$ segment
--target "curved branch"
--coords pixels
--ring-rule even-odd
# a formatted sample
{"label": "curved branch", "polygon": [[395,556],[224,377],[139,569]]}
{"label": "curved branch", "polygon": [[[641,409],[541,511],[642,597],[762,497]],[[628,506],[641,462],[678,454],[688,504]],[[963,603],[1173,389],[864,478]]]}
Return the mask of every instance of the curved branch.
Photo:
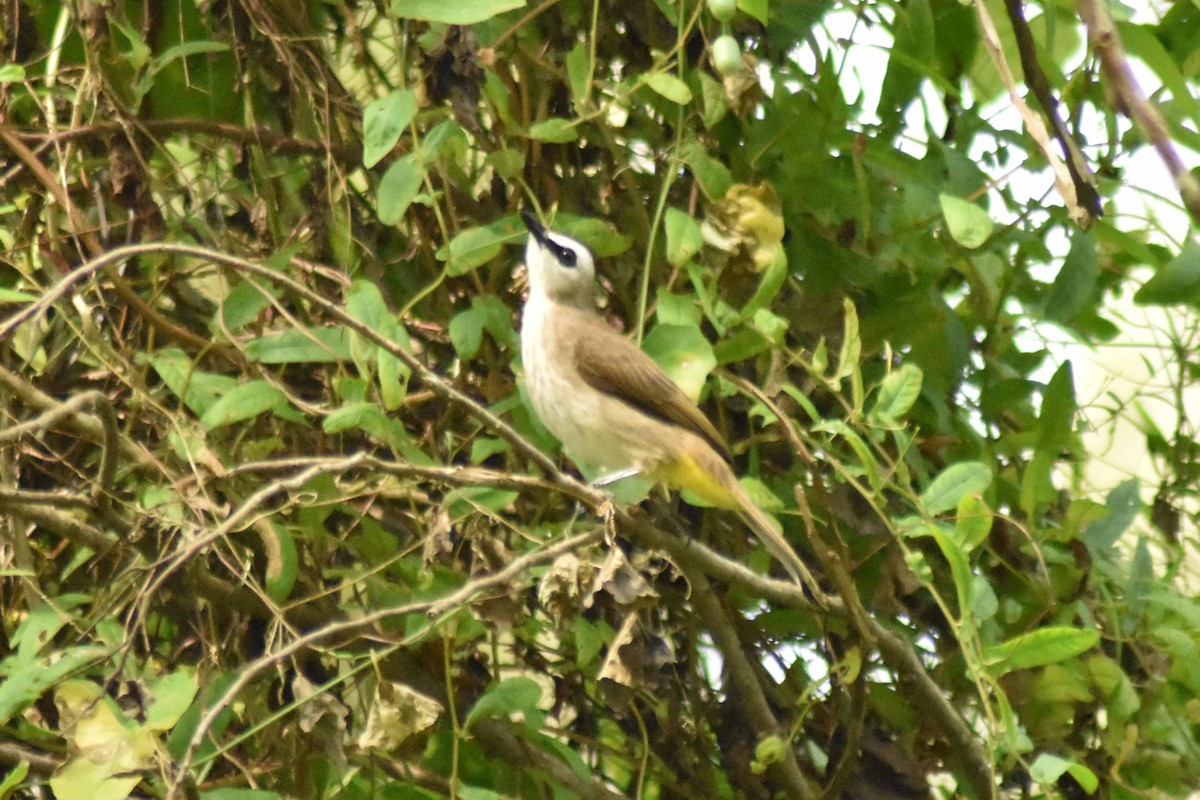
{"label": "curved branch", "polygon": [[1109,85],[1120,101],[1118,105],[1136,125],[1157,151],[1177,185],[1183,202],[1194,222],[1200,223],[1200,184],[1184,164],[1171,141],[1166,122],[1158,108],[1145,96],[1130,69],[1123,44],[1104,3],[1099,0],[1079,0],[1078,8],[1087,28],[1090,40]]}
{"label": "curved branch", "polygon": [[[334,638],[356,635],[371,631],[379,622],[418,613],[432,614],[434,610],[452,612],[480,592],[494,586],[504,586],[534,565],[551,561],[560,555],[597,538],[600,532],[588,532],[558,542],[515,559],[502,569],[489,575],[470,581],[451,595],[435,600],[424,600],[378,609],[359,618],[332,623],[298,637],[274,650],[246,664],[226,689],[203,713],[182,757],[177,760],[175,771],[166,795],[166,800],[174,800],[184,793],[189,771],[198,747],[204,742],[217,718],[256,676],[282,662],[298,652]],[[426,634],[423,628],[407,637],[411,641]]]}
{"label": "curved branch", "polygon": [[531,768],[543,771],[574,796],[586,800],[626,800],[626,796],[613,791],[597,783],[586,780],[573,771],[566,763],[546,751],[518,738],[503,724],[495,720],[483,720],[473,726],[474,738],[483,750],[493,757],[503,760],[509,764],[526,764]]}
{"label": "curved branch", "polygon": [[884,660],[908,685],[918,700],[914,707],[931,716],[950,740],[951,752],[956,752],[975,797],[996,798],[996,784],[990,761],[978,737],[969,727],[925,669],[911,644],[885,627],[874,618],[867,618],[870,634]]}
{"label": "curved branch", "polygon": [[1005,0],[1006,9],[1013,28],[1025,81],[1050,123],[1055,137],[1062,148],[1066,167],[1070,174],[1078,201],[1094,220],[1102,215],[1100,198],[1096,188],[1096,180],[1087,163],[1080,148],[1071,135],[1058,112],[1058,102],[1053,93],[1037,58],[1036,46],[1024,15],[1021,0]]}
{"label": "curved branch", "polygon": [[[332,158],[346,167],[356,168],[362,165],[362,151],[358,144],[337,145],[327,142],[294,138],[262,127],[249,128],[237,125],[196,118],[174,118],[172,119],[136,120],[132,121],[139,129],[151,134],[168,135],[179,133],[197,134],[227,140],[241,144],[253,144],[271,152],[286,155],[301,155]],[[116,121],[101,121],[59,132],[32,131],[14,131],[21,139],[40,143],[61,143],[99,138],[127,132],[124,125]]]}
{"label": "curved branch", "polygon": [[[27,406],[51,413],[62,405],[60,401],[38,389],[20,376],[0,366],[0,387]],[[63,424],[71,430],[96,442],[102,444],[108,440],[105,424],[98,416],[81,411],[62,417]],[[147,468],[160,466],[145,448],[122,436],[118,441],[118,449],[123,456],[133,461],[137,466]],[[6,323],[0,323],[0,331],[10,330]],[[4,334],[0,332],[0,340],[4,340]],[[17,314],[24,315],[27,308]]]}
{"label": "curved branch", "polygon": [[0,142],[6,144],[31,171],[39,181],[52,195],[68,216],[72,232],[81,245],[83,252],[90,258],[99,260],[98,266],[104,268],[106,277],[110,280],[118,296],[137,311],[155,329],[172,341],[184,343],[202,349],[212,348],[212,342],[192,332],[168,319],[133,290],[111,261],[99,259],[105,252],[100,242],[87,226],[78,208],[71,200],[65,189],[33,152],[6,126],[0,123]]}
{"label": "curved branch", "polygon": [[1027,132],[1037,145],[1051,167],[1057,192],[1063,199],[1070,217],[1082,228],[1087,228],[1093,220],[1090,209],[1081,204],[1072,175],[1072,170],[1065,165],[1052,146],[1043,120],[1029,106],[1018,92],[1015,81],[1004,54],[996,27],[983,0],[973,0],[980,25],[981,40],[1008,91],[1010,99],[1022,118]]}
{"label": "curved branch", "polygon": [[[692,600],[700,617],[712,635],[714,643],[721,653],[725,666],[738,689],[757,738],[781,734],[780,726],[771,709],[756,672],[746,656],[743,644],[712,587],[702,573],[695,573],[690,576],[693,585]],[[797,798],[813,798],[819,795],[800,769],[791,746],[785,748],[785,757],[771,770],[777,779],[787,789],[787,796]]]}
{"label": "curved branch", "polygon": [[17,439],[32,431],[43,431],[55,425],[57,421],[65,417],[77,415],[82,406],[92,406],[98,413],[102,427],[103,443],[100,464],[92,496],[103,519],[110,517],[113,483],[115,479],[119,436],[118,423],[115,411],[107,397],[96,389],[78,395],[35,418],[0,431],[0,444]]}

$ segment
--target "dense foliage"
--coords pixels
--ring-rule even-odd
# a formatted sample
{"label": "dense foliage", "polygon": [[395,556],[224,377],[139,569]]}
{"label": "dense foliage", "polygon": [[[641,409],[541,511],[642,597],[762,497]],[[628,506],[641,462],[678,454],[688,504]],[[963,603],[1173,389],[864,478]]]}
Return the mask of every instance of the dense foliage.
{"label": "dense foliage", "polygon": [[[0,313],[0,758],[9,768],[0,796],[78,798],[745,797],[1179,797],[1200,784],[1200,603],[1186,592],[1186,557],[1195,547],[1197,451],[1184,391],[1194,377],[1200,246],[1172,239],[1143,201],[1198,211],[1200,195],[1176,145],[1197,146],[1200,5],[1182,0],[1156,16],[1115,3],[927,0],[896,2],[399,0],[10,2],[3,9]],[[820,578],[825,598],[791,586],[735,517],[622,483],[611,497],[587,485],[532,415],[522,385],[517,331],[523,206],[591,245],[599,260],[604,310],[693,394],[731,443],[739,475]],[[1168,409],[1112,402],[1103,424],[1134,418],[1157,473],[1094,491],[1067,338],[1087,346],[1126,336],[1114,301],[1129,298],[1171,311]],[[1175,182],[1140,193],[1130,163],[1161,158]]]}

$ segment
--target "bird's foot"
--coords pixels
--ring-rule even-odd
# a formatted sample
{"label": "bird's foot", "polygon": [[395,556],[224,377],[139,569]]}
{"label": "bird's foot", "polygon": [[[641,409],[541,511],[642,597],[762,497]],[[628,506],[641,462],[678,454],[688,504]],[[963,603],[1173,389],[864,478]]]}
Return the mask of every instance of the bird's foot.
{"label": "bird's foot", "polygon": [[597,488],[606,486],[620,480],[637,475],[641,472],[637,467],[631,467],[599,476],[592,481],[592,485]]}

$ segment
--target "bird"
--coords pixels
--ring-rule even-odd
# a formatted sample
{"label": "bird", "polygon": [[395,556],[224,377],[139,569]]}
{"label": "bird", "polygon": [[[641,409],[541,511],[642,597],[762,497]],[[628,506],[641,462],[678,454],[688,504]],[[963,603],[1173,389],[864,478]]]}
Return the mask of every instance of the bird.
{"label": "bird", "polygon": [[711,505],[735,511],[797,583],[821,596],[805,564],[783,536],[779,524],[756,505],[738,481],[728,461],[729,447],[709,419],[655,361],[607,323],[596,309],[595,258],[582,242],[547,229],[529,207],[520,213],[528,233],[525,255],[528,289],[521,322],[521,352],[527,389],[535,414],[574,459],[613,472],[609,479],[637,474],[657,484],[688,490]]}

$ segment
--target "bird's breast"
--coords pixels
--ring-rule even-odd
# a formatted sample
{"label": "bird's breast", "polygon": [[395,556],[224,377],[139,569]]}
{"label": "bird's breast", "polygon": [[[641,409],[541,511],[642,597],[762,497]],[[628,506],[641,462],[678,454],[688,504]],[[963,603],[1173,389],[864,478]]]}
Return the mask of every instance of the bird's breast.
{"label": "bird's breast", "polygon": [[[575,364],[575,344],[580,336],[587,336],[589,320],[581,320],[578,310],[559,306],[543,296],[531,296],[525,307],[521,330],[522,354],[527,388],[534,410],[543,424],[565,447],[574,458],[607,469],[621,469],[632,466],[647,467],[661,459],[662,435],[654,436],[645,428],[661,424],[631,409],[622,401],[595,389],[582,378]],[[604,325],[598,316],[591,324]]]}

